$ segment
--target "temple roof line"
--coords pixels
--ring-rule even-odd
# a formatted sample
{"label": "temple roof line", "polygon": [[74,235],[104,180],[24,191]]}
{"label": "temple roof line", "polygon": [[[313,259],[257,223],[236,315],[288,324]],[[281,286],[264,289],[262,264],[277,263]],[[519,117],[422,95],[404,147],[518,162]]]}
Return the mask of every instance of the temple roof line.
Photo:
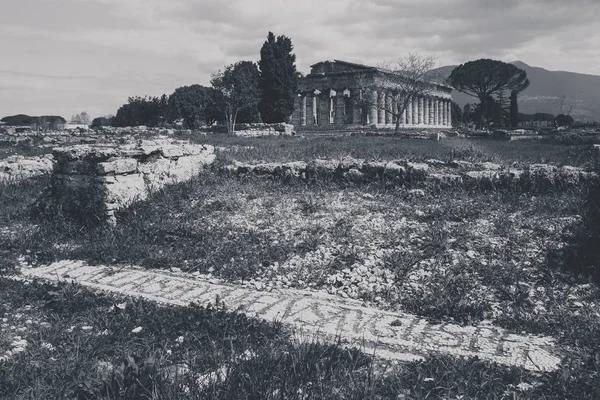
{"label": "temple roof line", "polygon": [[[343,64],[354,67],[357,69],[380,72],[386,74],[403,75],[401,71],[394,71],[379,67],[371,66],[363,64],[346,61],[342,60],[335,59],[332,61],[327,60],[318,62],[310,66],[311,68],[311,73],[308,75],[313,75],[312,70],[315,67],[321,64],[331,63],[336,63]],[[356,72],[356,70],[349,70],[345,71],[338,71],[327,73],[315,73],[315,75],[339,74]],[[430,83],[446,88],[454,90],[454,88],[450,86],[445,83],[436,81],[437,80],[431,80]]]}

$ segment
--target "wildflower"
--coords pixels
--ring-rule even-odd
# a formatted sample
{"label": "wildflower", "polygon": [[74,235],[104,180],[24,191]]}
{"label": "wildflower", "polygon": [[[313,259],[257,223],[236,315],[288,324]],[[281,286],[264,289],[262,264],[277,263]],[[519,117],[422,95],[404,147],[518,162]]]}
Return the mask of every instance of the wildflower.
{"label": "wildflower", "polygon": [[43,342],[41,345],[42,348],[50,351],[54,351],[56,349],[51,343]]}
{"label": "wildflower", "polygon": [[91,326],[83,326],[80,328],[84,331],[89,331],[93,329],[93,327]]}
{"label": "wildflower", "polygon": [[183,343],[184,339],[184,337],[182,336],[180,336],[175,340],[179,343]]}
{"label": "wildflower", "polygon": [[517,389],[521,391],[526,391],[531,389],[532,387],[533,389],[533,385],[526,383],[522,382],[517,385],[516,386]]}
{"label": "wildflower", "polygon": [[142,327],[140,326],[139,326],[135,328],[130,332],[134,333],[138,333],[142,331]]}

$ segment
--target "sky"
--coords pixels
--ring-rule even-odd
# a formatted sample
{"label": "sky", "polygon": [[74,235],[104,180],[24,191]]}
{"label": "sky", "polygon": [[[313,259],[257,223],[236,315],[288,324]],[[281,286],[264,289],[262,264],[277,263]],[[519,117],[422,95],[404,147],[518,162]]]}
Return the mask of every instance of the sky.
{"label": "sky", "polygon": [[239,60],[258,60],[260,49],[269,31],[291,37],[299,71],[309,73],[310,65],[320,61],[337,59],[373,65],[398,59],[410,53],[437,57],[439,66],[459,64],[480,58],[493,58],[508,62],[519,60],[536,67],[600,75],[600,0],[0,0],[0,117],[20,113],[32,115],[61,115],[68,119],[77,112],[86,111],[93,117],[112,114],[131,96],[171,94],[178,86],[196,84],[209,85],[211,73]]}

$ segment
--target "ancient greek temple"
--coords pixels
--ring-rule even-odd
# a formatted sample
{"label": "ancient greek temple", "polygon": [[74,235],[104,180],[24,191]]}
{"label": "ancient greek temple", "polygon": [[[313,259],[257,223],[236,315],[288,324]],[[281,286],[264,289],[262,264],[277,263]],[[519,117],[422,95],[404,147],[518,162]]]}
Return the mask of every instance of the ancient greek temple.
{"label": "ancient greek temple", "polygon": [[[393,84],[397,81],[397,73],[383,69],[344,61],[335,60],[319,62],[311,66],[311,73],[299,79],[299,91],[291,121],[297,128],[316,129],[333,129],[354,126],[368,125],[380,128],[396,126],[396,114],[400,120],[400,126],[407,128],[415,127],[422,128],[445,128],[451,126],[451,94],[452,88],[439,83],[431,82],[421,94],[410,98],[402,113],[398,112],[403,93],[399,86]],[[373,91],[367,95],[371,102],[365,103],[365,90]]]}

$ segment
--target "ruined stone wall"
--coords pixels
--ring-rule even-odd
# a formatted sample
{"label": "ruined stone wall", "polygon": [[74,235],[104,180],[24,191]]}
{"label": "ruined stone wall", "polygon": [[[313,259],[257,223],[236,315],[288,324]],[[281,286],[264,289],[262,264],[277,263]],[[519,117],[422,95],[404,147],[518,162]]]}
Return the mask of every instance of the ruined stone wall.
{"label": "ruined stone wall", "polygon": [[170,184],[186,181],[200,173],[204,167],[212,163],[215,158],[213,146],[192,144],[165,140],[148,140],[119,146],[99,145],[78,145],[54,149],[53,154],[55,161],[52,180],[52,193],[55,200],[59,201],[65,211],[77,217],[115,223],[115,211],[147,197],[150,193]]}
{"label": "ruined stone wall", "polygon": [[52,162],[53,158],[50,154],[42,156],[34,157],[26,157],[17,155],[9,157],[0,161],[0,182],[12,181],[16,181],[42,175],[51,173],[53,168]]}
{"label": "ruined stone wall", "polygon": [[338,160],[319,159],[308,162],[300,161],[284,163],[270,163],[252,164],[236,162],[223,168],[224,172],[239,175],[251,174],[276,176],[282,178],[296,178],[304,180],[312,180],[322,178],[358,182],[371,182],[383,180],[400,185],[429,184],[448,186],[476,187],[486,189],[507,188],[520,191],[541,191],[575,186],[598,179],[598,173],[570,166],[559,167],[546,164],[534,164],[526,165],[519,169],[488,162],[482,163],[473,163],[457,160],[447,162],[430,158],[424,162],[415,162],[408,160],[397,160],[386,162],[371,162],[364,160],[349,158]]}
{"label": "ruined stone wall", "polygon": [[266,136],[290,136],[295,134],[294,125],[283,123],[270,124],[262,123],[256,123],[252,124],[244,124],[236,125],[236,130],[234,133],[235,136],[253,137]]}

